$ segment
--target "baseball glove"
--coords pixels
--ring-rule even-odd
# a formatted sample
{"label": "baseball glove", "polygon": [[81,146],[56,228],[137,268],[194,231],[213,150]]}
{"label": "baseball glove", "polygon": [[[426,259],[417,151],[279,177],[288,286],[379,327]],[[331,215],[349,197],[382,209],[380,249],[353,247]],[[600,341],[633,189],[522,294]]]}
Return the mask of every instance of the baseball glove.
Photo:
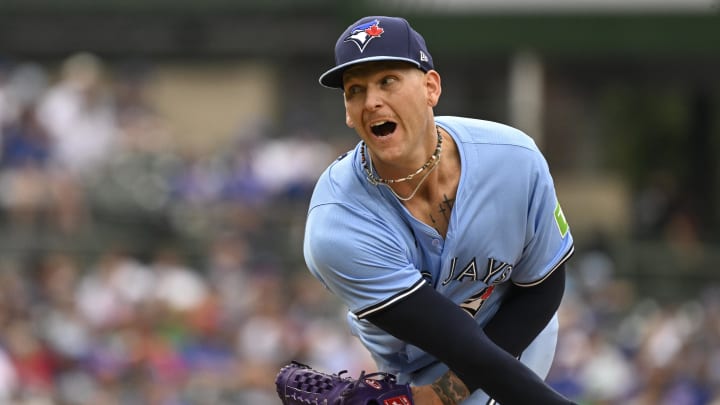
{"label": "baseball glove", "polygon": [[294,361],[281,369],[276,378],[275,382],[278,394],[282,401],[283,405],[413,405],[410,386],[406,384],[398,384],[394,375],[381,372],[367,374],[363,371],[357,380],[341,376],[348,371],[343,371],[332,375],[319,372],[306,365]]}

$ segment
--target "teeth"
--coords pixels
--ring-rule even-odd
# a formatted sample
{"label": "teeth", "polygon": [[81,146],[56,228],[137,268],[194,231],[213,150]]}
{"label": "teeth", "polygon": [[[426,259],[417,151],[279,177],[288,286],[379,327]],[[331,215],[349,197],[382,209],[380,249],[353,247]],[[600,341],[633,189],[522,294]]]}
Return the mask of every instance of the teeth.
{"label": "teeth", "polygon": [[386,121],[382,121],[380,122],[379,122],[372,124],[372,127],[375,127],[380,126],[388,122]]}

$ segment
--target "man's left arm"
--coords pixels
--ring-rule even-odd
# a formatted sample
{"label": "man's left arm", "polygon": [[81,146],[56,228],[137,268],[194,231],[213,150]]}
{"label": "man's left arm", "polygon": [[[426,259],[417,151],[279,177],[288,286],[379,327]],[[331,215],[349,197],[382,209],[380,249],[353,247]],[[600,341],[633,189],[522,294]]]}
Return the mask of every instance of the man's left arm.
{"label": "man's left arm", "polygon": [[[484,328],[486,335],[496,344],[512,355],[518,357],[529,345],[545,327],[558,309],[564,292],[565,282],[565,265],[563,264],[541,283],[530,287],[512,286],[506,299],[490,322]],[[416,405],[436,405],[457,404],[470,395],[469,390],[457,375],[453,371],[449,371],[430,385],[412,387],[413,395]]]}
{"label": "man's left arm", "polygon": [[519,356],[530,344],[546,326],[558,309],[564,293],[565,285],[565,265],[563,264],[539,284],[528,287],[513,285],[497,312],[484,328],[486,335],[496,344],[515,357]]}

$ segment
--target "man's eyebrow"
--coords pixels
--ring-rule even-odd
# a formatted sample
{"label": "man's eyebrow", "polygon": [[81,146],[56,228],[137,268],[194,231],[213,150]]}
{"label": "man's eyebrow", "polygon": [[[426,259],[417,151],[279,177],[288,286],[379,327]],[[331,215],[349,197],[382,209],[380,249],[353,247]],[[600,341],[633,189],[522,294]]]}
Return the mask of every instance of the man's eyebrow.
{"label": "man's eyebrow", "polygon": [[357,71],[347,71],[342,75],[346,78],[352,78],[358,76]]}

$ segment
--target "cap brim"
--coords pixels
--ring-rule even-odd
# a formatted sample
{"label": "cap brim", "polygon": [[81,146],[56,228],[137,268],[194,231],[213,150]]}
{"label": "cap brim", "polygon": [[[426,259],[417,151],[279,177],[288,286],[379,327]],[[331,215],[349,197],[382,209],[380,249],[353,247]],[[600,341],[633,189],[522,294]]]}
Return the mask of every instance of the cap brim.
{"label": "cap brim", "polygon": [[362,63],[382,61],[401,61],[410,63],[418,68],[422,68],[417,61],[408,58],[381,56],[373,56],[375,57],[370,57],[353,60],[337,66],[327,71],[320,76],[319,83],[325,87],[330,88],[339,89],[343,89],[343,75],[344,71],[351,67]]}

